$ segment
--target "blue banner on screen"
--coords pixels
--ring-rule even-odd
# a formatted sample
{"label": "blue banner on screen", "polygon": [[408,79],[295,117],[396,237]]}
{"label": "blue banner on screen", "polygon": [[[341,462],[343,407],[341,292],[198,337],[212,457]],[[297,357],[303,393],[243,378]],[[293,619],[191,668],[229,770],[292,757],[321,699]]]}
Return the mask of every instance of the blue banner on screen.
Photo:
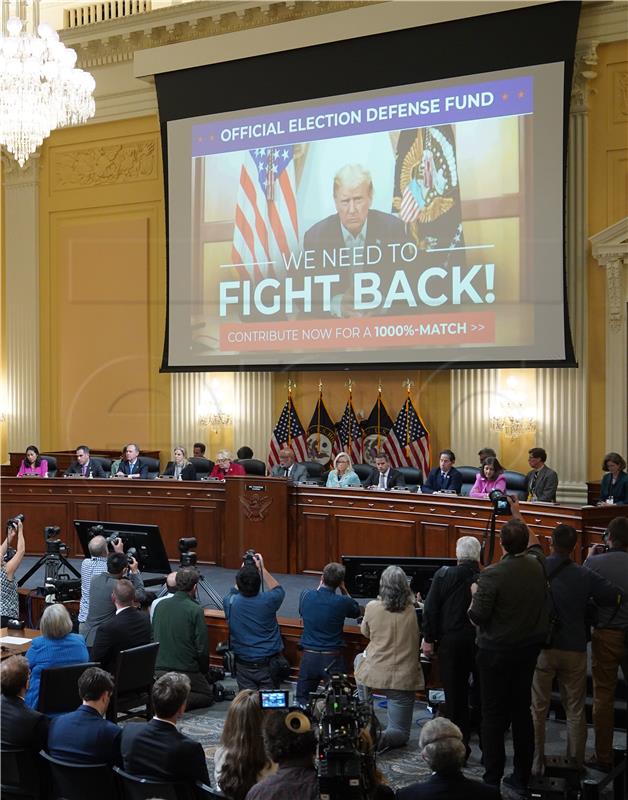
{"label": "blue banner on screen", "polygon": [[557,63],[480,75],[168,123],[170,221],[169,366],[218,368],[399,363],[464,363],[494,361],[558,361],[565,358],[562,233],[563,63]]}

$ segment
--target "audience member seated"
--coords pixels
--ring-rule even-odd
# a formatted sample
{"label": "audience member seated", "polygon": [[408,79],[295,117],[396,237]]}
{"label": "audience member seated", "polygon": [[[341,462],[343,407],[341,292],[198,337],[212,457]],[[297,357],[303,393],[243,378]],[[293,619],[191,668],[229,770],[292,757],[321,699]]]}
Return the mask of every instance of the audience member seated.
{"label": "audience member seated", "polygon": [[92,657],[94,661],[99,662],[104,669],[114,674],[118,657],[120,651],[150,643],[152,639],[151,621],[148,615],[135,607],[136,598],[135,589],[132,583],[125,579],[117,580],[113,588],[112,598],[116,611],[113,617],[98,627],[92,650]]}
{"label": "audience member seated", "polygon": [[319,800],[318,778],[314,763],[316,748],[316,738],[313,730],[295,731],[286,723],[287,711],[266,712],[263,729],[264,744],[268,757],[278,765],[278,770],[254,785],[246,795],[246,800],[286,800],[290,798],[299,798],[299,800]]}
{"label": "audience member seated", "polygon": [[211,472],[209,477],[215,479],[224,480],[228,476],[243,476],[246,474],[244,468],[239,464],[233,461],[230,451],[222,450],[217,453],[216,462]]}
{"label": "audience member seated", "polygon": [[30,671],[27,659],[20,655],[12,655],[0,662],[0,739],[3,745],[27,749],[38,752],[47,745],[49,717],[28,707],[24,701],[29,684]]}
{"label": "audience member seated", "polygon": [[177,724],[183,717],[190,692],[190,680],[186,675],[176,672],[168,672],[155,681],[151,694],[154,713],[153,719],[146,723],[127,724],[122,731],[121,748],[124,770],[131,774],[153,780],[192,783],[200,781],[206,785],[210,783],[204,751],[200,743],[181,733],[177,728]]}
{"label": "audience member seated", "polygon": [[[262,555],[258,553],[254,557],[255,565],[243,565],[236,575],[236,585],[223,600],[225,615],[229,625],[231,647],[236,657],[237,668],[236,677],[239,691],[247,688],[258,689],[279,688],[281,680],[276,671],[283,644],[276,614],[285,597],[285,591],[275,578],[265,569]],[[260,591],[263,577],[265,591]]]}
{"label": "audience member seated", "polygon": [[193,457],[205,457],[206,447],[204,443],[200,442],[193,443]]}
{"label": "audience member seated", "polygon": [[150,607],[150,621],[153,621],[155,611],[159,603],[165,600],[171,599],[177,591],[176,586],[176,570],[167,576],[165,585],[166,589],[166,593],[155,598]]}
{"label": "audience member seated", "polygon": [[[7,535],[0,547],[0,627],[6,627],[9,619],[19,619],[19,600],[17,586],[15,579],[15,573],[22,561],[25,553],[25,543],[22,521],[18,519],[15,523],[7,524]],[[17,540],[15,552],[6,562],[5,560],[9,546],[17,535]]]}
{"label": "audience member seated", "polygon": [[101,668],[91,667],[83,672],[78,681],[78,692],[83,704],[75,711],[57,716],[51,721],[49,739],[48,752],[52,757],[68,762],[80,764],[95,764],[100,763],[121,764],[120,748],[121,728],[104,718],[110,701],[114,686],[111,675]]}
{"label": "audience member seated", "polygon": [[116,477],[138,478],[147,479],[149,471],[149,466],[142,461],[139,457],[140,451],[136,443],[131,443],[126,446],[124,453],[124,457],[120,462],[117,469]]}
{"label": "audience member seated", "polygon": [[478,452],[478,456],[480,464],[480,470],[483,465],[486,458],[490,457],[497,458],[497,454],[494,449],[488,447],[484,447]]}
{"label": "audience member seated", "polygon": [[480,681],[482,713],[481,734],[485,782],[499,788],[505,765],[505,751],[504,738],[507,726],[511,724],[514,755],[514,773],[504,778],[504,784],[513,791],[525,795],[531,774],[534,751],[533,723],[531,713],[531,688],[537,658],[548,631],[548,610],[546,604],[546,581],[543,552],[536,537],[523,522],[517,500],[509,497],[513,519],[504,524],[500,532],[500,542],[505,554],[500,561],[487,567],[472,586],[473,599],[469,612],[470,619],[478,628],[477,635],[478,655],[476,661]]}
{"label": "audience member seated", "polygon": [[297,463],[295,457],[294,451],[289,447],[285,447],[280,450],[279,457],[279,464],[274,465],[271,470],[271,476],[278,477],[286,477],[291,483],[296,483],[307,480],[308,474],[306,466],[302,463]]}
{"label": "audience member seated", "polygon": [[619,504],[628,504],[628,475],[626,472],[626,461],[619,453],[611,452],[604,456],[602,469],[606,474],[602,477],[600,491],[600,503]]}
{"label": "audience member seated", "polygon": [[360,631],[369,641],[366,650],[356,656],[354,670],[358,693],[362,700],[371,701],[373,690],[380,690],[387,698],[388,724],[380,739],[379,746],[382,751],[405,745],[409,739],[416,691],[424,688],[423,675],[419,665],[419,628],[412,594],[406,573],[399,566],[388,566],[380,578],[379,597],[367,604]]}
{"label": "audience member seated", "polygon": [[361,486],[359,477],[354,470],[350,457],[347,453],[341,452],[334,457],[333,468],[329,473],[326,482],[326,486],[330,488]]}
{"label": "audience member seated", "polygon": [[546,466],[547,454],[543,448],[536,447],[529,450],[528,462],[531,468],[526,477],[526,489],[528,493],[528,499],[532,501],[545,502],[555,502],[558,483],[558,476],[555,471]]}
{"label": "audience member seated", "polygon": [[153,615],[153,632],[154,640],[160,643],[156,664],[156,675],[180,673],[188,677],[189,685],[188,695],[186,701],[189,710],[208,707],[213,703],[213,686],[208,680],[207,675],[209,668],[209,640],[203,609],[196,601],[197,585],[200,579],[200,574],[194,567],[186,567],[177,571],[175,581],[176,591],[171,600],[159,604]]}
{"label": "audience member seated", "polygon": [[479,699],[478,680],[475,665],[476,652],[474,627],[468,618],[467,612],[472,599],[471,585],[476,582],[480,572],[480,542],[473,536],[465,536],[458,539],[456,546],[457,567],[441,567],[435,574],[425,601],[422,618],[423,632],[422,652],[431,658],[437,650],[440,675],[445,695],[445,715],[461,729],[468,755],[470,752],[470,677],[473,682],[474,693]]}
{"label": "audience member seated", "polygon": [[297,703],[302,706],[308,706],[310,692],[316,691],[320,680],[327,680],[331,673],[346,673],[346,666],[343,651],[343,630],[345,618],[355,619],[363,613],[357,602],[351,598],[344,584],[345,567],[337,563],[330,563],[325,566],[317,589],[302,591],[299,604],[299,613],[303,620],[303,631],[300,642],[302,653],[296,692]]}
{"label": "audience member seated", "polygon": [[38,449],[35,445],[31,445],[26,448],[25,456],[20,465],[17,477],[35,477],[48,478],[48,464],[47,460],[41,457]]}
{"label": "audience member seated", "polygon": [[93,577],[90,584],[88,614],[81,631],[88,647],[93,647],[99,626],[115,616],[116,609],[112,599],[114,587],[118,580],[126,578],[133,584],[138,598],[144,596],[144,583],[139,568],[137,560],[121,552],[114,552],[107,557],[107,571]]}
{"label": "audience member seated", "polygon": [[549,610],[557,619],[548,647],[542,649],[537,659],[532,688],[532,712],[535,730],[535,746],[533,773],[542,775],[544,771],[545,724],[549,708],[553,682],[557,680],[566,716],[567,754],[582,769],[584,764],[587,729],[585,713],[587,670],[586,616],[588,601],[593,600],[598,607],[617,606],[617,601],[623,597],[621,590],[597,573],[574,563],[570,557],[578,541],[578,534],[571,525],[561,524],[552,531],[552,553],[546,560],[546,569],[551,598]]}
{"label": "audience member seated", "polygon": [[85,641],[81,635],[72,633],[72,622],[66,607],[58,602],[45,609],[40,621],[40,636],[32,640],[31,646],[27,652],[27,657],[31,670],[31,678],[29,687],[24,700],[28,706],[36,709],[38,705],[41,671],[47,668],[72,664],[85,663],[89,661],[88,653]]}
{"label": "audience member seated", "polygon": [[[81,597],[78,615],[79,633],[86,635],[85,623],[88,615],[91,581],[95,576],[107,572],[108,545],[104,536],[96,534],[88,543],[89,558],[84,559],[81,564]],[[118,538],[112,543],[113,551],[123,553],[124,545],[122,540]]]}
{"label": "audience member seated", "polygon": [[254,451],[248,446],[241,446],[237,451],[237,459],[239,460],[248,459],[252,459],[254,456]]}
{"label": "audience member seated", "polygon": [[477,476],[474,484],[469,493],[469,497],[481,499],[488,499],[490,492],[497,490],[505,493],[506,489],[506,480],[503,474],[503,468],[496,457],[487,456],[484,460],[481,471]]}
{"label": "audience member seated", "polygon": [[64,474],[66,477],[73,476],[89,478],[105,478],[107,477],[100,463],[90,458],[90,450],[88,446],[84,445],[80,445],[76,450],[76,460],[66,469]]}
{"label": "audience member seated", "polygon": [[463,481],[460,472],[453,466],[455,462],[455,454],[450,450],[442,450],[439,455],[439,467],[433,468],[430,472],[426,481],[421,487],[422,493],[447,492],[453,492],[460,495]]}
{"label": "audience member seated", "polygon": [[[587,763],[592,767],[608,770],[612,763],[612,751],[615,691],[619,666],[628,680],[628,603],[624,602],[614,608],[599,608],[598,618],[592,633],[593,721],[595,736],[595,757]],[[602,552],[599,545],[592,546],[584,565],[620,588],[624,595],[628,595],[628,517],[616,517],[609,523],[607,532],[608,552]]]}
{"label": "audience member seated", "polygon": [[427,722],[422,728],[419,741],[422,757],[432,772],[427,780],[412,784],[397,791],[397,800],[497,800],[500,796],[499,789],[469,778],[463,775],[462,770],[466,757],[465,745],[460,729],[447,718],[438,717]]}
{"label": "audience member seated", "polygon": [[406,484],[403,475],[398,470],[391,467],[388,455],[384,452],[378,452],[375,457],[375,466],[366,480],[363,485],[367,488],[377,488],[387,490],[397,487],[405,487]]}
{"label": "audience member seated", "polygon": [[265,751],[262,736],[264,713],[260,705],[258,691],[246,689],[239,692],[231,704],[225,719],[219,746],[214,754],[214,773],[216,786],[231,800],[243,800],[252,786],[277,770],[277,765],[272,762]]}
{"label": "audience member seated", "polygon": [[168,462],[166,468],[163,473],[163,477],[172,477],[177,480],[193,481],[197,479],[196,470],[193,464],[188,460],[185,448],[179,446],[174,448],[173,452],[174,456],[174,461]]}

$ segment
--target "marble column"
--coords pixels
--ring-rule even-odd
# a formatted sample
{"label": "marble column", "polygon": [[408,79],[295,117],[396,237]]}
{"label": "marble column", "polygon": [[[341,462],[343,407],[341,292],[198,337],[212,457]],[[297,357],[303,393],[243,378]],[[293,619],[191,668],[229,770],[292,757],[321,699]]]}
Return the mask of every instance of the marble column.
{"label": "marble column", "polygon": [[40,428],[39,405],[41,397],[40,387],[39,324],[39,247],[38,232],[39,172],[39,154],[32,155],[22,169],[11,157],[2,153],[4,195],[3,204],[4,213],[6,281],[5,286],[6,339],[7,348],[6,391],[8,451],[24,451],[29,444],[39,445]]}

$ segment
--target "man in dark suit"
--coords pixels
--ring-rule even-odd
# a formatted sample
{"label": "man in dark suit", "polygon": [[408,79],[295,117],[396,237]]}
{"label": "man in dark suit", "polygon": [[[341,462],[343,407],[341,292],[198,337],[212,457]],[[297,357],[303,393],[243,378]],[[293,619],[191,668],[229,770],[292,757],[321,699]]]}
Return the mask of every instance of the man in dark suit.
{"label": "man in dark suit", "polygon": [[529,450],[529,455],[528,459],[531,470],[526,476],[526,488],[529,500],[543,502],[555,502],[558,485],[558,476],[555,471],[546,466],[547,454],[543,448],[535,447]]}
{"label": "man in dark suit", "polygon": [[375,467],[363,485],[367,488],[377,488],[389,490],[395,487],[405,487],[405,479],[399,470],[392,468],[387,454],[383,452],[378,452],[375,458]]}
{"label": "man in dark suit", "polygon": [[120,651],[150,643],[152,639],[152,630],[149,615],[141,611],[134,605],[136,598],[135,588],[131,582],[125,579],[121,579],[114,584],[111,598],[115,606],[116,611],[115,616],[98,627],[92,651],[92,659],[101,663],[102,668],[115,675],[116,662]]}
{"label": "man in dark suit", "polygon": [[121,552],[113,552],[107,558],[107,571],[94,576],[90,582],[89,607],[87,618],[83,624],[81,632],[85,638],[87,647],[92,648],[94,644],[98,627],[115,616],[116,609],[112,599],[112,594],[116,583],[123,578],[128,578],[135,588],[136,596],[145,597],[144,585],[137,561],[133,558]]}
{"label": "man in dark suit", "polygon": [[64,474],[64,476],[77,476],[89,478],[105,478],[107,477],[100,463],[93,460],[90,456],[90,449],[85,445],[80,445],[76,450],[76,461],[72,462]]}
{"label": "man in dark suit", "polygon": [[373,185],[370,173],[360,164],[349,164],[341,168],[335,175],[333,185],[333,197],[337,213],[329,216],[310,227],[304,235],[304,251],[314,251],[316,264],[319,268],[328,270],[330,261],[338,264],[336,251],[344,249],[353,250],[353,258],[348,258],[349,268],[342,268],[333,274],[340,277],[340,281],[334,284],[334,294],[331,300],[331,311],[334,316],[350,316],[353,312],[352,306],[353,288],[353,262],[366,270],[366,247],[371,246],[381,249],[381,263],[388,264],[392,261],[388,245],[406,243],[408,239],[404,223],[393,215],[371,208],[373,200]]}
{"label": "man in dark suit", "polygon": [[147,479],[149,471],[148,464],[144,464],[139,457],[139,449],[137,444],[131,443],[125,447],[125,456],[119,465],[116,477],[123,477]]}
{"label": "man in dark suit", "polygon": [[190,679],[181,673],[169,672],[160,677],[153,686],[152,699],[155,715],[149,723],[127,725],[122,732],[121,748],[124,770],[134,775],[164,781],[179,781],[190,783],[201,781],[206,785],[210,783],[204,751],[200,743],[182,734],[176,727],[178,721],[183,717],[190,688]]}
{"label": "man in dark suit", "polygon": [[304,464],[296,462],[294,453],[292,449],[288,447],[283,447],[279,454],[279,464],[273,466],[271,470],[271,476],[280,477],[286,477],[291,483],[297,483],[307,480],[308,476],[307,469]]}
{"label": "man in dark suit", "polygon": [[45,715],[32,709],[25,705],[24,699],[29,683],[30,672],[27,659],[20,655],[13,655],[0,662],[0,683],[1,687],[0,706],[0,738],[3,745],[24,748],[38,752],[47,745],[49,720]]}
{"label": "man in dark suit", "polygon": [[421,489],[422,493],[447,492],[454,492],[459,495],[462,487],[463,479],[462,474],[453,466],[455,462],[455,455],[452,450],[447,449],[440,452],[439,457],[439,467],[432,469],[429,474],[426,482],[422,485]]}
{"label": "man in dark suit", "polygon": [[69,762],[83,764],[98,763],[121,764],[120,743],[121,729],[113,723],[104,719],[114,686],[113,681],[109,673],[97,667],[93,667],[84,671],[78,681],[78,689],[82,704],[77,710],[53,718],[51,722],[48,751],[51,756]]}

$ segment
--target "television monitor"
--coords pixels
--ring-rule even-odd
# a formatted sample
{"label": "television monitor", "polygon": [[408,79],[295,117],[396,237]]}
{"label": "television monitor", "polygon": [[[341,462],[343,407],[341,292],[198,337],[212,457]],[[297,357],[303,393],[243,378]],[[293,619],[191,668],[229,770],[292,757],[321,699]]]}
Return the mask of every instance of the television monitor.
{"label": "television monitor", "polygon": [[390,565],[400,566],[409,578],[411,587],[414,593],[420,592],[423,599],[427,595],[433,576],[441,566],[455,566],[457,562],[455,558],[439,557],[403,557],[381,556],[342,556],[341,560],[346,570],[345,585],[350,594],[355,597],[375,598],[378,594],[380,578],[383,571]]}
{"label": "television monitor", "polygon": [[137,558],[141,571],[152,573],[169,574],[171,568],[158,526],[150,524],[119,522],[96,520],[74,520],[74,525],[86,558],[90,557],[88,543],[91,538],[90,529],[99,524],[103,527],[102,535],[108,537],[116,533],[123,540],[125,553],[129,548],[135,548],[137,552]]}

